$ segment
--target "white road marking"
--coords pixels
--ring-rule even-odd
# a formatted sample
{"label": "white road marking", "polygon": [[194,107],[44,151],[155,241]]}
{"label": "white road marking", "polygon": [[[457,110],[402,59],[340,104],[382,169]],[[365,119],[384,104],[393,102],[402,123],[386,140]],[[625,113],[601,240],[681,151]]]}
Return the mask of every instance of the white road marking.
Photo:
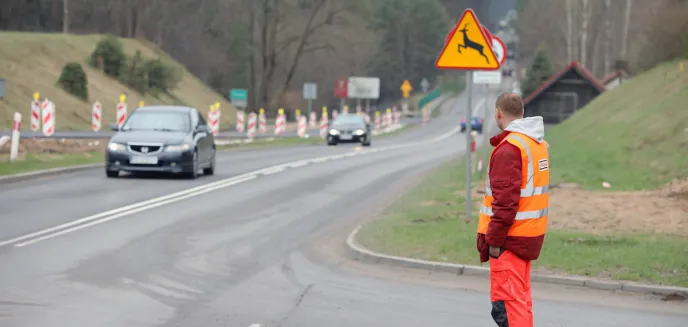
{"label": "white road marking", "polygon": [[253,324],[248,327],[261,327],[261,325],[259,324]]}
{"label": "white road marking", "polygon": [[96,225],[119,219],[129,215],[183,200],[206,193],[256,179],[260,175],[268,175],[284,171],[287,168],[301,167],[310,162],[317,163],[344,158],[422,145],[446,139],[458,132],[459,126],[452,130],[433,139],[398,145],[383,147],[357,152],[352,152],[345,154],[339,154],[286,163],[269,167],[259,170],[246,173],[240,175],[195,187],[182,191],[151,199],[75,220],[70,222],[0,242],[0,247],[10,245],[17,247],[22,247],[70,233]]}

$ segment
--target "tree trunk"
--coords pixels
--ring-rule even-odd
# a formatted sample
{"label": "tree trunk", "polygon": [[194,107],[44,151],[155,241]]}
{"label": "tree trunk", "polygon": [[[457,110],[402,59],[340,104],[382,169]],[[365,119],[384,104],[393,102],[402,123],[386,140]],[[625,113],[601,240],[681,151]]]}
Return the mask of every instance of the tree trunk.
{"label": "tree trunk", "polygon": [[296,51],[296,52],[289,69],[284,82],[279,92],[276,96],[276,100],[279,101],[286,91],[295,73],[299,63],[300,58],[302,55],[309,38],[312,34],[314,30],[313,23],[316,16],[322,7],[326,4],[327,0],[320,0],[316,6],[313,10],[309,18]]}
{"label": "tree trunk", "polygon": [[587,67],[588,63],[587,61],[588,57],[588,29],[591,13],[591,8],[589,0],[582,0],[582,13],[581,36],[581,62],[584,67]]}
{"label": "tree trunk", "polygon": [[63,0],[63,33],[67,34],[68,32],[69,34],[69,0]]}
{"label": "tree trunk", "polygon": [[575,39],[574,41],[573,28],[573,13],[572,0],[566,0],[567,37],[566,39],[567,47],[567,62],[573,61],[573,50]]}
{"label": "tree trunk", "polygon": [[611,0],[605,0],[604,4],[605,8],[605,14],[606,18],[605,23],[604,51],[604,74],[609,73],[611,69],[611,61],[610,54],[612,49],[611,48],[612,27],[613,13],[611,9]]}
{"label": "tree trunk", "polygon": [[623,32],[620,56],[622,60],[627,60],[626,54],[627,52],[627,42],[629,30],[631,11],[632,13],[632,4],[633,0],[626,0],[626,3]]}

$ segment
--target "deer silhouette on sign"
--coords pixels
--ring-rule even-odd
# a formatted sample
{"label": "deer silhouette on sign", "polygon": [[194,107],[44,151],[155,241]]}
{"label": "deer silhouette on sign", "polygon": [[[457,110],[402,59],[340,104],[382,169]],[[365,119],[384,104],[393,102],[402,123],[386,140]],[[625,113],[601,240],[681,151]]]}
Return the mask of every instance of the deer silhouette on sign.
{"label": "deer silhouette on sign", "polygon": [[462,54],[461,49],[463,48],[465,49],[470,48],[475,50],[479,52],[486,60],[488,64],[490,63],[489,59],[483,52],[483,50],[484,46],[473,41],[468,38],[467,33],[467,26],[469,25],[468,23],[464,25],[463,29],[459,30],[463,35],[463,39],[464,43],[463,45],[459,44],[458,47],[458,52]]}

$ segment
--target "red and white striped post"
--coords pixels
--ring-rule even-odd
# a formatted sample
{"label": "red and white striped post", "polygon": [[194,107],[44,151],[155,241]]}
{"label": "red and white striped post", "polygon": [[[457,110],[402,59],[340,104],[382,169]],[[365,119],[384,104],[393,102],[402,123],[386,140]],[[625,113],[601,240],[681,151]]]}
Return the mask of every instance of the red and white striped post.
{"label": "red and white striped post", "polygon": [[126,120],[128,112],[127,113],[126,95],[122,94],[121,94],[119,98],[119,102],[117,105],[116,110],[116,114],[117,124],[119,128],[121,128]]}
{"label": "red and white striped post", "polygon": [[41,104],[39,100],[40,95],[37,91],[33,95],[33,99],[34,99],[31,103],[31,114],[30,127],[33,132],[36,132],[40,130],[41,120]]}
{"label": "red and white striped post", "polygon": [[53,135],[55,131],[55,106],[51,101],[46,98],[41,104],[42,118],[42,131],[44,136],[48,137]]}
{"label": "red and white striped post", "polygon": [[259,132],[262,134],[266,132],[266,121],[265,110],[262,108],[260,108],[259,111],[258,122],[259,128]]}
{"label": "red and white striped post", "polygon": [[101,128],[102,124],[102,106],[100,102],[97,101],[93,104],[92,109],[92,129],[94,132],[98,132]]}
{"label": "red and white striped post", "polygon": [[237,112],[236,129],[239,133],[243,133],[245,129],[245,115],[244,111],[238,110]]}
{"label": "red and white striped post", "polygon": [[315,129],[317,126],[317,113],[314,111],[313,110],[310,114],[309,121],[309,126],[310,128]]}
{"label": "red and white striped post", "polygon": [[320,134],[321,138],[326,138],[327,134],[328,124],[328,116],[327,107],[323,105],[322,112],[322,113],[320,125]]}
{"label": "red and white striped post", "polygon": [[248,121],[247,138],[252,140],[256,136],[257,124],[257,116],[254,112],[250,112],[248,116]]}
{"label": "red and white striped post", "polygon": [[214,136],[217,136],[219,133],[219,126],[221,114],[221,112],[219,109],[219,103],[210,106],[208,113],[208,123]]}
{"label": "red and white striped post", "polygon": [[10,157],[11,162],[17,159],[18,153],[19,141],[20,137],[21,121],[21,114],[16,112],[15,111],[14,116],[12,132],[11,140]]}
{"label": "red and white striped post", "polygon": [[279,135],[284,131],[286,123],[286,119],[283,108],[279,108],[278,111],[275,121],[274,135]]}
{"label": "red and white striped post", "polygon": [[304,138],[306,137],[306,133],[307,127],[306,117],[304,115],[300,115],[297,119],[298,119],[298,128],[297,133],[299,137]]}
{"label": "red and white striped post", "polygon": [[374,119],[375,127],[375,131],[378,132],[380,131],[381,125],[381,115],[380,111],[376,111],[375,116],[375,121]]}
{"label": "red and white striped post", "polygon": [[430,116],[430,112],[428,107],[426,106],[427,107],[423,107],[422,112],[423,123],[428,123]]}

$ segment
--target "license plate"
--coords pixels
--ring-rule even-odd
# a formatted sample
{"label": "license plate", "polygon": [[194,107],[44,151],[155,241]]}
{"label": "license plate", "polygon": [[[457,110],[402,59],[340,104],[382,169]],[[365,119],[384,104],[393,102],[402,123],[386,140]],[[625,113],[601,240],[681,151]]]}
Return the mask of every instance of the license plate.
{"label": "license plate", "polygon": [[342,134],[340,137],[341,140],[350,140],[352,139],[352,135],[346,134]]}
{"label": "license plate", "polygon": [[158,162],[158,158],[155,156],[132,156],[129,163],[134,164],[135,164],[156,165]]}

